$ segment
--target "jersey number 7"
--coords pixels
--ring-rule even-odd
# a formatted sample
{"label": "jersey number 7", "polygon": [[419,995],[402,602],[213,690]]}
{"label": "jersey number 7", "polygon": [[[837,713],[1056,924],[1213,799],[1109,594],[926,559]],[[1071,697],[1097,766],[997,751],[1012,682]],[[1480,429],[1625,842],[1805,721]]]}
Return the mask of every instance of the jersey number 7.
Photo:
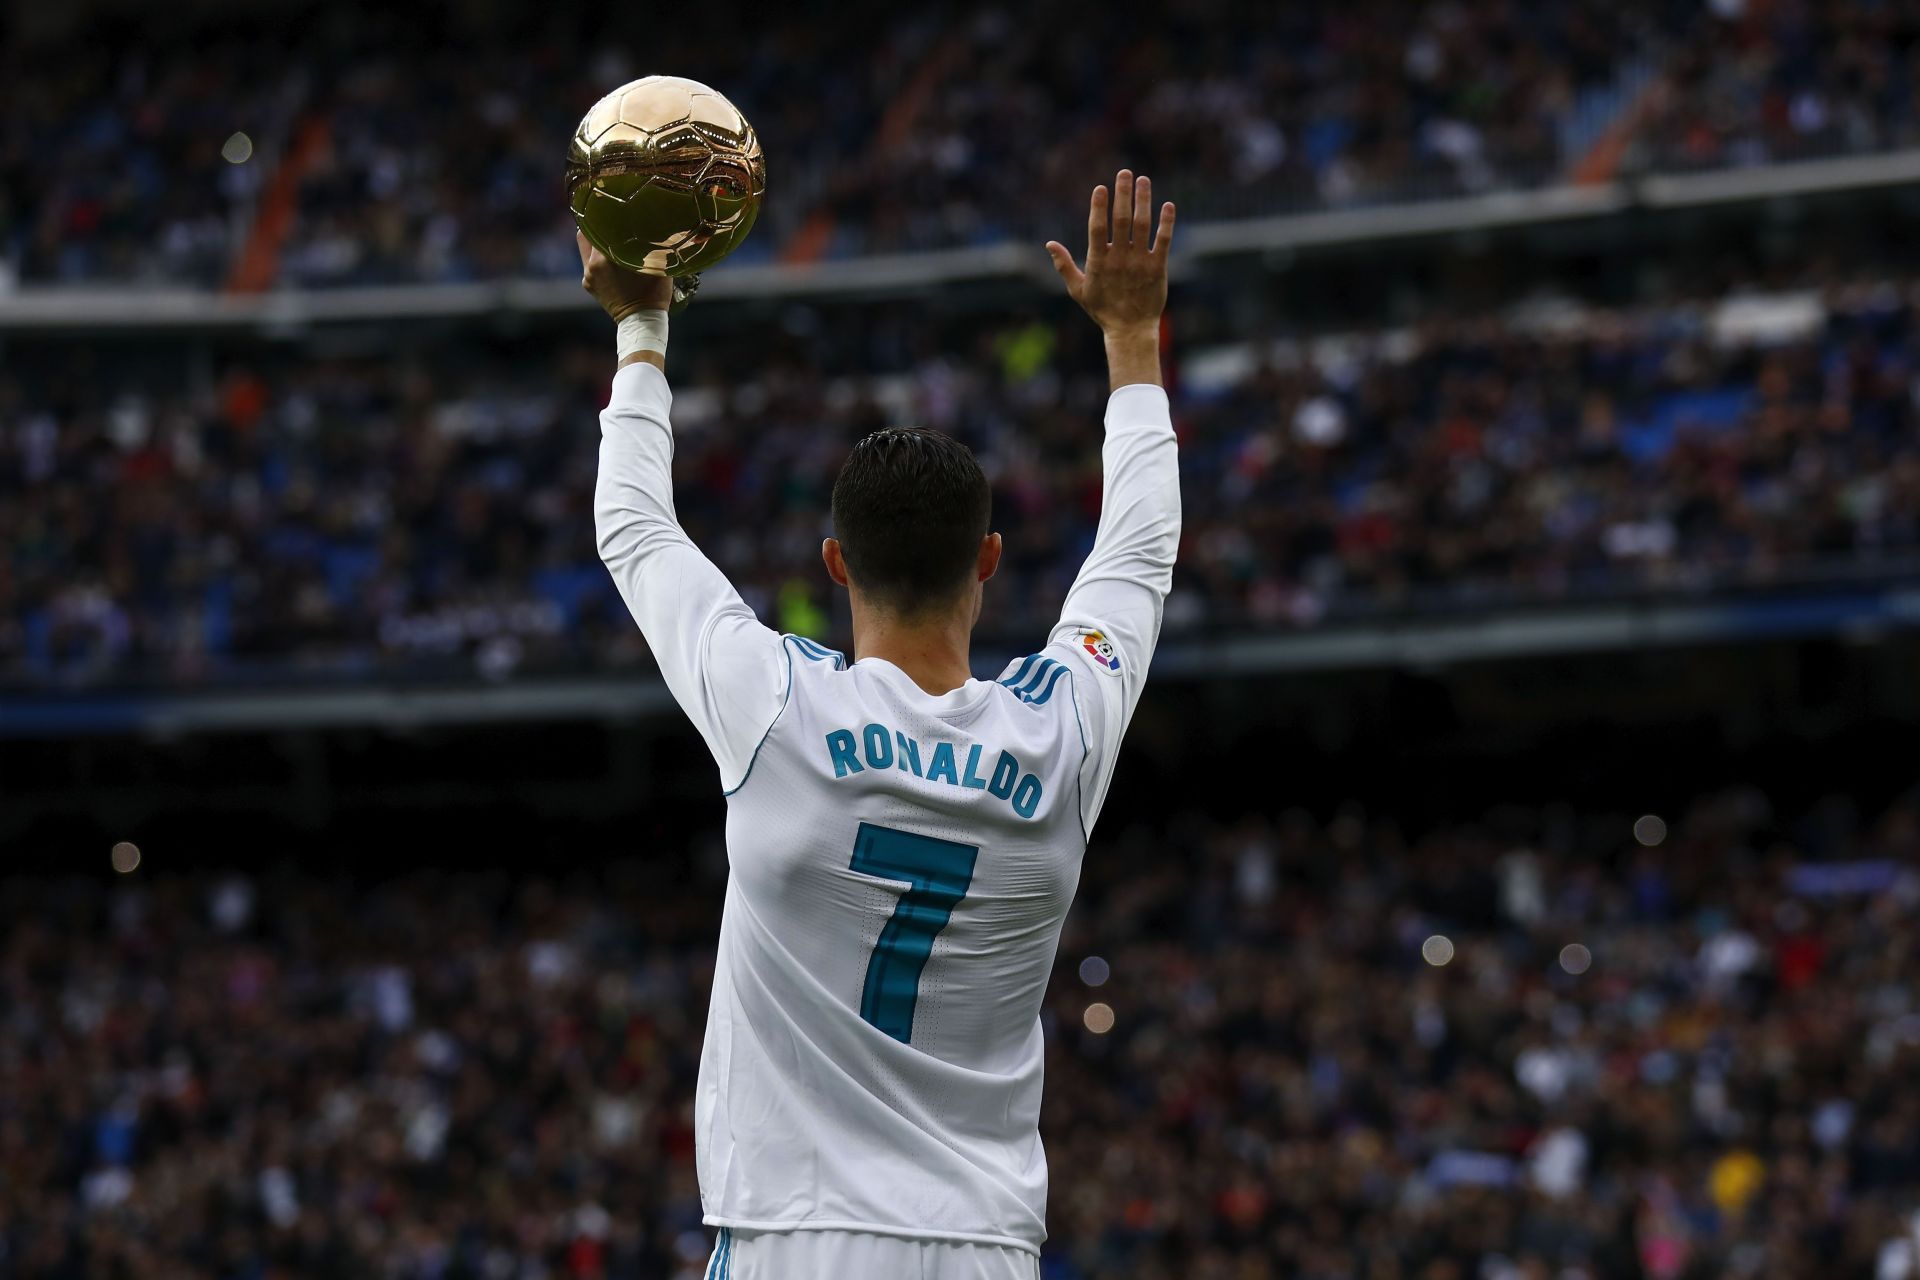
{"label": "jersey number 7", "polygon": [[935,941],[971,885],[978,847],[861,822],[849,868],[855,873],[910,883],[880,935],[867,968],[860,1009],[861,1018],[901,1043],[910,1043],[920,978]]}

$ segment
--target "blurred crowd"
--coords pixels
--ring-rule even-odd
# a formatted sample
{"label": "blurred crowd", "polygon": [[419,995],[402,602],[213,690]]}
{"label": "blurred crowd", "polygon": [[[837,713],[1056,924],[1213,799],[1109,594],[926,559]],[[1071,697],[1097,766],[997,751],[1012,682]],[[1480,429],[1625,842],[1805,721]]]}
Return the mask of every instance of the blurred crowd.
{"label": "blurred crowd", "polygon": [[1628,110],[1635,164],[1662,170],[1756,165],[1803,158],[1914,146],[1920,139],[1920,7],[1907,2],[1858,4],[1820,0],[1714,0],[1690,7],[1703,19],[1662,64],[1662,75]]}
{"label": "blurred crowd", "polygon": [[[1920,545],[1920,294],[1884,283],[1757,306],[1793,324],[1730,330],[1713,305],[1432,321],[1417,329],[1174,351],[1174,415],[1181,438],[1186,529],[1166,625],[1174,637],[1205,627],[1295,627],[1341,618],[1638,593],[1768,586],[1822,574],[1912,571]],[[251,674],[506,673],[644,664],[646,651],[596,558],[591,509],[608,350],[540,342],[234,363],[191,384],[80,349],[0,379],[0,678],[16,683],[246,680]],[[986,634],[1016,644],[1042,631],[1089,547],[1098,507],[1105,376],[1082,320],[1013,317],[945,332],[933,314],[880,306],[829,325],[788,325],[676,347],[677,506],[684,525],[776,629],[833,639],[845,621],[818,561],[832,479],[850,443],[886,422],[918,422],[953,433],[976,449],[993,483],[1008,555],[991,589]]]}
{"label": "blurred crowd", "polygon": [[183,5],[165,33],[117,11],[51,11],[0,49],[0,268],[28,281],[161,280],[214,284],[233,276],[249,243],[264,249],[248,283],[331,284],[569,274],[576,268],[559,180],[566,137],[597,96],[639,74],[668,70],[722,87],[756,123],[768,151],[773,195],[744,257],[843,255],[984,243],[1068,224],[1091,182],[1124,162],[1151,171],[1191,215],[1220,217],[1462,194],[1605,176],[1625,168],[1737,165],[1913,145],[1918,8],[1909,0],[1658,0],[1654,2],[1471,0],[1406,8],[1383,0],[1323,0],[1279,6],[1200,0],[1140,19],[1060,0],[1023,8],[841,4],[831,24],[798,10],[685,12],[609,30],[604,6],[545,4],[531,29],[486,6],[393,10],[280,0],[259,6]]}
{"label": "blurred crowd", "polygon": [[[1799,1280],[1811,1276],[1910,1280],[1920,1261],[1920,792],[1871,815],[1834,803],[1788,821],[1754,788],[1704,796],[1671,820],[1514,809],[1416,831],[1348,805],[1323,822],[1296,811],[1108,830],[1096,839],[1045,1007],[1048,1090],[1042,1125],[1053,1171],[1047,1280]],[[691,1104],[725,863],[717,835],[547,880],[480,871],[411,873],[373,884],[316,871],[170,874],[158,860],[131,876],[14,882],[0,907],[0,1272],[23,1280],[273,1280],[693,1279],[707,1260],[693,1170]]]}

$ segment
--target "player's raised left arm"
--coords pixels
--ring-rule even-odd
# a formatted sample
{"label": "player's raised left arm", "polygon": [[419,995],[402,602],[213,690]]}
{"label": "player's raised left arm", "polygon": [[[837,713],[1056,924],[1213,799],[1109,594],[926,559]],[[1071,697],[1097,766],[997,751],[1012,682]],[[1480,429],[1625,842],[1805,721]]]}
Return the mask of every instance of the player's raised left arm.
{"label": "player's raised left arm", "polygon": [[692,542],[677,521],[672,496],[671,394],[664,372],[664,348],[672,281],[619,268],[580,238],[584,286],[621,327],[621,355],[608,405],[601,415],[602,440],[595,503],[596,538],[600,555],[656,658],[669,689],[704,737],[721,770],[723,790],[738,785],[751,763],[752,754],[779,713],[785,694],[786,665],[779,636],[760,623],[721,571]]}
{"label": "player's raised left arm", "polygon": [[1093,679],[1076,684],[1076,701],[1092,718],[1089,769],[1082,793],[1089,827],[1105,793],[1117,746],[1140,695],[1159,632],[1182,527],[1177,446],[1161,375],[1159,330],[1167,296],[1167,264],[1176,214],[1170,202],[1154,213],[1150,179],[1122,169],[1111,189],[1096,186],[1090,201],[1087,256],[1083,270],[1059,242],[1046,246],[1069,292],[1101,329],[1111,378],[1103,450],[1103,500],[1093,548],[1071,586],[1049,646],[1064,648]]}

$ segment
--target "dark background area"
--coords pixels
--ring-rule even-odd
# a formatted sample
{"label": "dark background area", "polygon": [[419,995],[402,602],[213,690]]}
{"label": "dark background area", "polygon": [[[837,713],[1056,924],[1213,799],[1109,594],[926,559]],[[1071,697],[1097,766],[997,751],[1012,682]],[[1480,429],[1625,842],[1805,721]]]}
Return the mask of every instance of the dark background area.
{"label": "dark background area", "polygon": [[[1299,808],[1324,821],[1348,803],[1390,813],[1410,825],[1477,819],[1504,806],[1553,806],[1630,821],[1643,812],[1671,812],[1699,794],[1739,783],[1761,787],[1783,813],[1806,813],[1838,800],[1872,812],[1914,781],[1914,725],[1920,721],[1920,643],[1902,634],[1770,644],[1658,648],[1632,652],[1285,675],[1155,677],[1138,711],[1090,859],[1096,869],[1102,841],[1178,806],[1222,817]],[[681,867],[689,834],[716,827],[723,810],[710,760],[693,730],[672,711],[619,723],[576,721],[419,728],[197,733],[169,740],[115,735],[0,740],[0,776],[8,781],[0,834],[12,872],[106,874],[108,846],[129,839],[144,851],[143,875],[217,864],[265,868],[285,859],[375,877],[417,867],[555,868],[635,855]]]}

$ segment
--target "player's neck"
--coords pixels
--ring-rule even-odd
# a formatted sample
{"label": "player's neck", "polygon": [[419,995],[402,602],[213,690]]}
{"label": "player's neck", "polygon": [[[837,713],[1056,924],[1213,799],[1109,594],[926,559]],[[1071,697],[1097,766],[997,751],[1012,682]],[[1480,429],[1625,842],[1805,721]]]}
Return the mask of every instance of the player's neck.
{"label": "player's neck", "polygon": [[922,691],[937,696],[962,687],[971,677],[969,657],[971,621],[962,615],[906,622],[884,615],[855,616],[854,621],[855,661],[877,657],[903,670]]}

